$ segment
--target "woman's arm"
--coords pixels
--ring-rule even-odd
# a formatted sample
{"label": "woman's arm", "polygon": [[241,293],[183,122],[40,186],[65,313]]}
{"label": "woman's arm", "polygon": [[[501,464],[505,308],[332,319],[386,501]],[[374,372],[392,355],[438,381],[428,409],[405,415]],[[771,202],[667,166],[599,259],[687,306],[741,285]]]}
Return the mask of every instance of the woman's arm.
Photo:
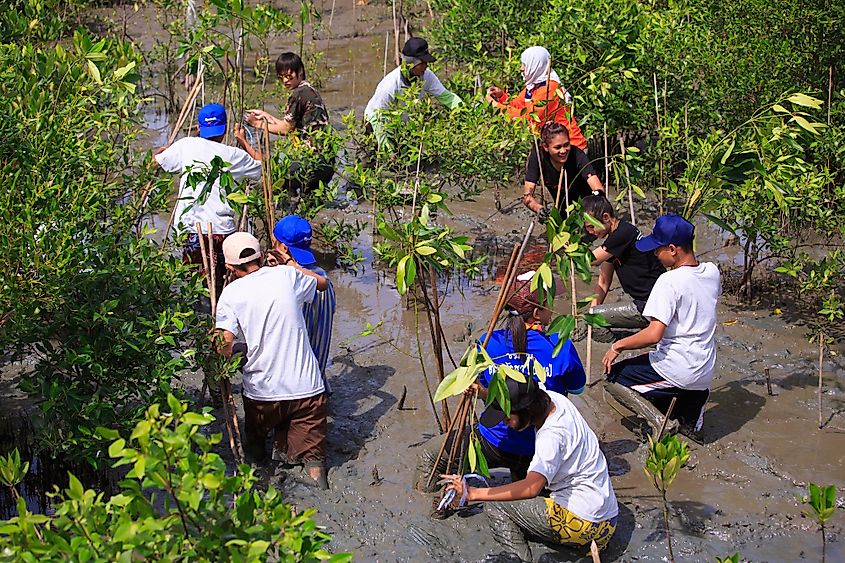
{"label": "woman's arm", "polygon": [[[613,278],[615,270],[614,266],[608,262],[603,262],[600,267],[599,276],[594,291],[596,295],[591,304],[591,306],[599,305],[603,303],[605,299]],[[609,254],[604,251],[602,252]]]}
{"label": "woman's arm", "polygon": [[277,264],[281,266],[289,266],[294,268],[306,275],[315,278],[317,282],[316,290],[320,291],[324,291],[328,289],[329,284],[326,278],[300,265],[289,253],[285,244],[278,241],[274,248],[267,252],[276,259]]}
{"label": "woman's arm", "polygon": [[543,206],[535,199],[534,194],[536,183],[527,181],[525,181],[523,189],[522,201],[525,206],[535,213],[540,211]]}
{"label": "woman's arm", "polygon": [[[538,496],[547,483],[546,478],[538,472],[529,471],[525,479],[497,487],[487,488],[477,488],[467,486],[467,501],[513,501],[530,499]],[[460,497],[463,493],[463,484],[460,475],[440,475],[449,482],[446,490],[455,490],[456,496]]]}
{"label": "woman's arm", "polygon": [[598,176],[594,174],[590,176],[587,180],[589,187],[594,191],[600,192],[604,195],[605,188]]}
{"label": "woman's arm", "polygon": [[294,130],[293,124],[286,120],[278,118],[262,110],[255,109],[247,111],[246,118],[247,122],[252,126],[262,131],[264,130],[264,122],[266,121],[269,132],[280,135],[286,135],[290,133]]}
{"label": "woman's arm", "polygon": [[246,138],[243,127],[241,125],[237,124],[234,129],[234,137],[245,151],[256,161],[262,161],[262,154],[254,147],[250,144]]}

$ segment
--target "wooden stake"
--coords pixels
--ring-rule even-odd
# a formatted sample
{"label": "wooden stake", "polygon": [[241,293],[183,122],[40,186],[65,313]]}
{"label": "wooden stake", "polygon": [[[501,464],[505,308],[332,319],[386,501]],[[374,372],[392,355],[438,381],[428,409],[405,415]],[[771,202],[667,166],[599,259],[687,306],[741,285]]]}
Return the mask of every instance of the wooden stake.
{"label": "wooden stake", "polygon": [[591,542],[590,550],[591,556],[593,563],[601,563],[601,561],[598,547],[594,539]]}
{"label": "wooden stake", "polygon": [[592,329],[592,325],[588,324],[587,327],[586,355],[586,385],[589,386],[591,382],[592,347],[593,340]]}
{"label": "wooden stake", "polygon": [[213,238],[213,226],[211,222],[207,222],[208,234],[208,262],[209,268],[208,273],[210,301],[211,305],[211,313],[212,321],[214,322],[216,315],[216,305],[217,301],[216,286],[216,253],[214,249]]}
{"label": "wooden stake", "polygon": [[[202,259],[203,263],[203,267],[206,273],[206,282],[208,287],[209,266],[208,257],[206,246],[206,243],[203,232],[201,223],[197,221],[196,226],[196,233],[198,237],[200,245]],[[211,295],[211,291],[209,287],[209,295]]]}
{"label": "wooden stake", "polygon": [[659,441],[661,439],[668,421],[670,418],[676,403],[678,397],[673,397],[668,408],[656,438],[655,441]]}
{"label": "wooden stake", "polygon": [[395,64],[398,68],[401,62],[400,48],[399,46],[400,38],[400,28],[397,16],[396,4],[396,0],[392,0],[392,15],[393,19],[394,39],[394,54]]}
{"label": "wooden stake", "polygon": [[765,368],[764,371],[766,379],[767,390],[767,394],[770,396],[774,396],[772,385],[769,368]]}
{"label": "wooden stake", "polygon": [[689,143],[688,115],[688,102],[686,102],[684,108],[684,129],[685,139],[686,155],[686,159],[688,162],[690,158]]}
{"label": "wooden stake", "polygon": [[823,380],[823,370],[824,348],[824,333],[820,331],[819,336],[819,363],[818,386],[818,411],[819,429],[823,429],[822,410],[822,402]]}
{"label": "wooden stake", "polygon": [[385,32],[385,41],[383,67],[383,76],[386,76],[387,72],[388,51],[389,45],[389,32]]}
{"label": "wooden stake", "polygon": [[265,208],[269,245],[273,246],[275,242],[275,237],[273,233],[274,221],[271,166],[271,161],[269,141],[269,124],[266,119],[264,122],[264,140],[262,170],[262,178],[264,187],[265,203]]}
{"label": "wooden stake", "polygon": [[[659,171],[658,202],[659,214],[663,216],[663,192],[662,188],[663,184],[663,169],[664,165],[662,151],[662,146],[658,152]],[[655,110],[657,129],[657,134],[658,144],[660,143],[661,137],[661,120],[658,99],[658,89],[656,73],[653,73],[654,97]]]}
{"label": "wooden stake", "polygon": [[603,125],[604,158],[605,178],[605,187],[608,201],[613,197],[611,196],[609,176],[609,156],[608,143],[607,126],[606,121]]}
{"label": "wooden stake", "polygon": [[829,71],[829,86],[828,90],[827,113],[827,125],[830,125],[831,119],[831,105],[832,101],[833,79],[833,68],[830,64]]}
{"label": "wooden stake", "polygon": [[623,160],[627,186],[630,216],[632,225],[636,226],[636,218],[634,210],[633,196],[633,192],[630,180],[629,170],[626,159],[626,152],[624,140],[624,135],[620,132],[618,137],[620,144],[621,153]]}

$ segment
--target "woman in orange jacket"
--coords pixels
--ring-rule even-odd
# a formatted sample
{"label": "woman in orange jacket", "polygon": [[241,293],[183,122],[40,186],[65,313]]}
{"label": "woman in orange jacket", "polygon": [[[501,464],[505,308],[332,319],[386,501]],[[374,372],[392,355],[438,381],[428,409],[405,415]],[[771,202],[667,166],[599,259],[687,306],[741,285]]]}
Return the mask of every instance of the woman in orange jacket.
{"label": "woman in orange jacket", "polygon": [[525,88],[509,101],[507,93],[497,86],[488,87],[486,98],[493,106],[506,112],[509,117],[514,118],[525,117],[537,128],[549,120],[560,123],[567,128],[571,144],[583,150],[587,149],[587,143],[571,111],[571,96],[561,84],[559,76],[549,65],[550,54],[543,46],[532,46],[521,53],[522,73],[525,83]]}

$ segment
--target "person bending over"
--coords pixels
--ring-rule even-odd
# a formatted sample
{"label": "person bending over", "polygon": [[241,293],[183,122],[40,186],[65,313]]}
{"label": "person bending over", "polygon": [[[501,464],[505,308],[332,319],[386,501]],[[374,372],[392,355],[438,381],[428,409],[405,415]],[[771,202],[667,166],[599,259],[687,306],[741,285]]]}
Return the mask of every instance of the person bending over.
{"label": "person bending over", "polygon": [[[606,547],[615,531],[618,514],[617,500],[609,476],[606,460],[599,448],[598,439],[574,405],[563,395],[550,391],[543,391],[532,378],[521,384],[508,377],[507,386],[511,403],[510,416],[506,416],[494,402],[481,416],[481,425],[491,428],[503,421],[513,430],[520,431],[533,427],[536,431],[534,452],[525,479],[508,484],[490,488],[466,486],[459,475],[441,475],[447,483],[447,490],[454,490],[458,499],[466,492],[468,501],[485,501],[493,537],[498,543],[514,552],[524,561],[532,561],[526,535],[548,542],[567,545],[589,546],[594,540],[601,551]],[[540,497],[545,488],[551,498]]]}
{"label": "person bending over", "polygon": [[[599,247],[593,250],[593,265],[600,265],[599,274],[594,290],[596,296],[591,305],[590,313],[602,313],[611,328],[644,329],[650,323],[641,315],[657,278],[666,271],[653,252],[643,252],[637,249],[636,242],[642,238],[640,231],[632,224],[617,217],[612,204],[603,194],[585,196],[581,201],[585,213],[601,223],[601,228],[589,222],[584,222],[584,229],[590,235],[605,240]],[[613,280],[614,274],[618,276],[623,292],[631,299],[608,305],[603,304]],[[593,328],[593,337],[600,342],[611,342],[614,336],[607,328]],[[586,332],[582,331],[574,340],[580,340]]]}
{"label": "person bending over", "polygon": [[406,42],[402,50],[402,61],[399,67],[389,73],[379,82],[373,95],[366,105],[364,113],[365,119],[374,132],[379,148],[386,151],[392,147],[385,129],[385,120],[382,112],[392,104],[400,92],[416,81],[421,81],[422,91],[435,98],[448,108],[454,109],[463,102],[457,95],[446,89],[434,73],[428,69],[428,64],[436,61],[429,51],[428,43],[423,38],[413,37]]}
{"label": "person bending over", "polygon": [[[719,270],[715,264],[698,262],[693,250],[694,226],[679,215],[669,214],[657,218],[652,234],[636,242],[636,248],[642,252],[652,251],[667,270],[655,283],[643,311],[643,316],[651,321],[646,328],[613,344],[601,361],[607,375],[607,390],[621,403],[646,419],[657,434],[672,398],[678,398],[673,412],[674,419],[666,428],[676,432],[679,423],[684,428],[697,432],[702,428],[704,410],[715,368],[716,354],[715,334],[717,301],[721,291]],[[642,349],[656,344],[656,350],[614,364],[621,351]]]}
{"label": "person bending over", "polygon": [[[571,112],[571,96],[562,85],[558,74],[549,66],[550,54],[543,46],[532,46],[521,53],[521,72],[526,85],[515,97],[509,100],[507,93],[497,86],[488,87],[485,99],[494,107],[501,110],[511,119],[527,118],[533,127],[553,121],[565,126],[573,145],[586,152],[588,144]],[[561,89],[563,93],[562,100],[560,93]]]}
{"label": "person bending over", "polygon": [[[573,202],[593,193],[604,193],[604,187],[592,166],[587,156],[581,149],[570,144],[570,138],[566,127],[556,122],[548,122],[540,129],[540,153],[539,158],[535,147],[531,149],[527,160],[522,199],[523,204],[538,215],[542,223],[548,218],[548,204],[543,204],[535,198],[535,189],[541,178],[550,194],[550,204],[554,204],[558,197],[558,185],[561,185],[568,195],[568,201]],[[561,194],[558,199],[562,207],[567,203],[567,195]]]}
{"label": "person bending over", "polygon": [[[557,356],[553,356],[553,351],[558,342],[557,334],[547,335],[544,330],[551,320],[552,312],[541,304],[537,291],[530,292],[530,280],[535,272],[529,271],[517,278],[518,290],[507,303],[509,314],[506,328],[492,332],[486,350],[495,363],[508,365],[528,376],[536,376],[526,361],[529,357],[540,363],[547,375],[543,388],[565,395],[582,393],[586,382],[586,375],[578,354],[571,342],[567,341]],[[535,430],[530,427],[518,432],[501,422],[490,428],[479,426],[476,430],[489,468],[499,467],[510,469],[512,480],[524,479],[534,450]],[[437,489],[436,482],[432,481],[432,486],[426,486],[443,438],[436,436],[422,450],[419,458],[417,487],[424,492],[432,492]],[[479,383],[473,384],[468,393],[478,393],[480,398],[486,399],[488,382],[497,369],[492,369],[479,375]],[[447,468],[444,459],[436,471],[441,472]]]}

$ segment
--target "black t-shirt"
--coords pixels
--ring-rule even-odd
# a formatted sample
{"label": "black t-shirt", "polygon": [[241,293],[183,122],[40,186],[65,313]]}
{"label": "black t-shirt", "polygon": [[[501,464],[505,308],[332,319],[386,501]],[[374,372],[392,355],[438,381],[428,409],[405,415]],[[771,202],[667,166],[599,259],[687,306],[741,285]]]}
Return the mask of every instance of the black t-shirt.
{"label": "black t-shirt", "polygon": [[614,256],[607,261],[613,265],[623,290],[635,300],[647,300],[658,277],[666,271],[653,252],[641,252],[636,248],[635,243],[642,235],[636,227],[621,219],[616,229],[608,235],[602,246],[608,252]]}
{"label": "black t-shirt", "polygon": [[[570,201],[576,201],[592,193],[592,189],[588,185],[587,180],[591,175],[596,175],[587,155],[580,148],[572,146],[563,168],[566,172],[569,185],[568,192]],[[555,169],[547,152],[542,149],[542,165],[543,179],[547,188],[552,195],[553,202],[557,194],[557,188],[560,181],[561,172]],[[540,184],[540,176],[536,149],[532,149],[528,157],[525,180],[535,184]],[[561,193],[561,208],[566,203],[565,195]]]}

